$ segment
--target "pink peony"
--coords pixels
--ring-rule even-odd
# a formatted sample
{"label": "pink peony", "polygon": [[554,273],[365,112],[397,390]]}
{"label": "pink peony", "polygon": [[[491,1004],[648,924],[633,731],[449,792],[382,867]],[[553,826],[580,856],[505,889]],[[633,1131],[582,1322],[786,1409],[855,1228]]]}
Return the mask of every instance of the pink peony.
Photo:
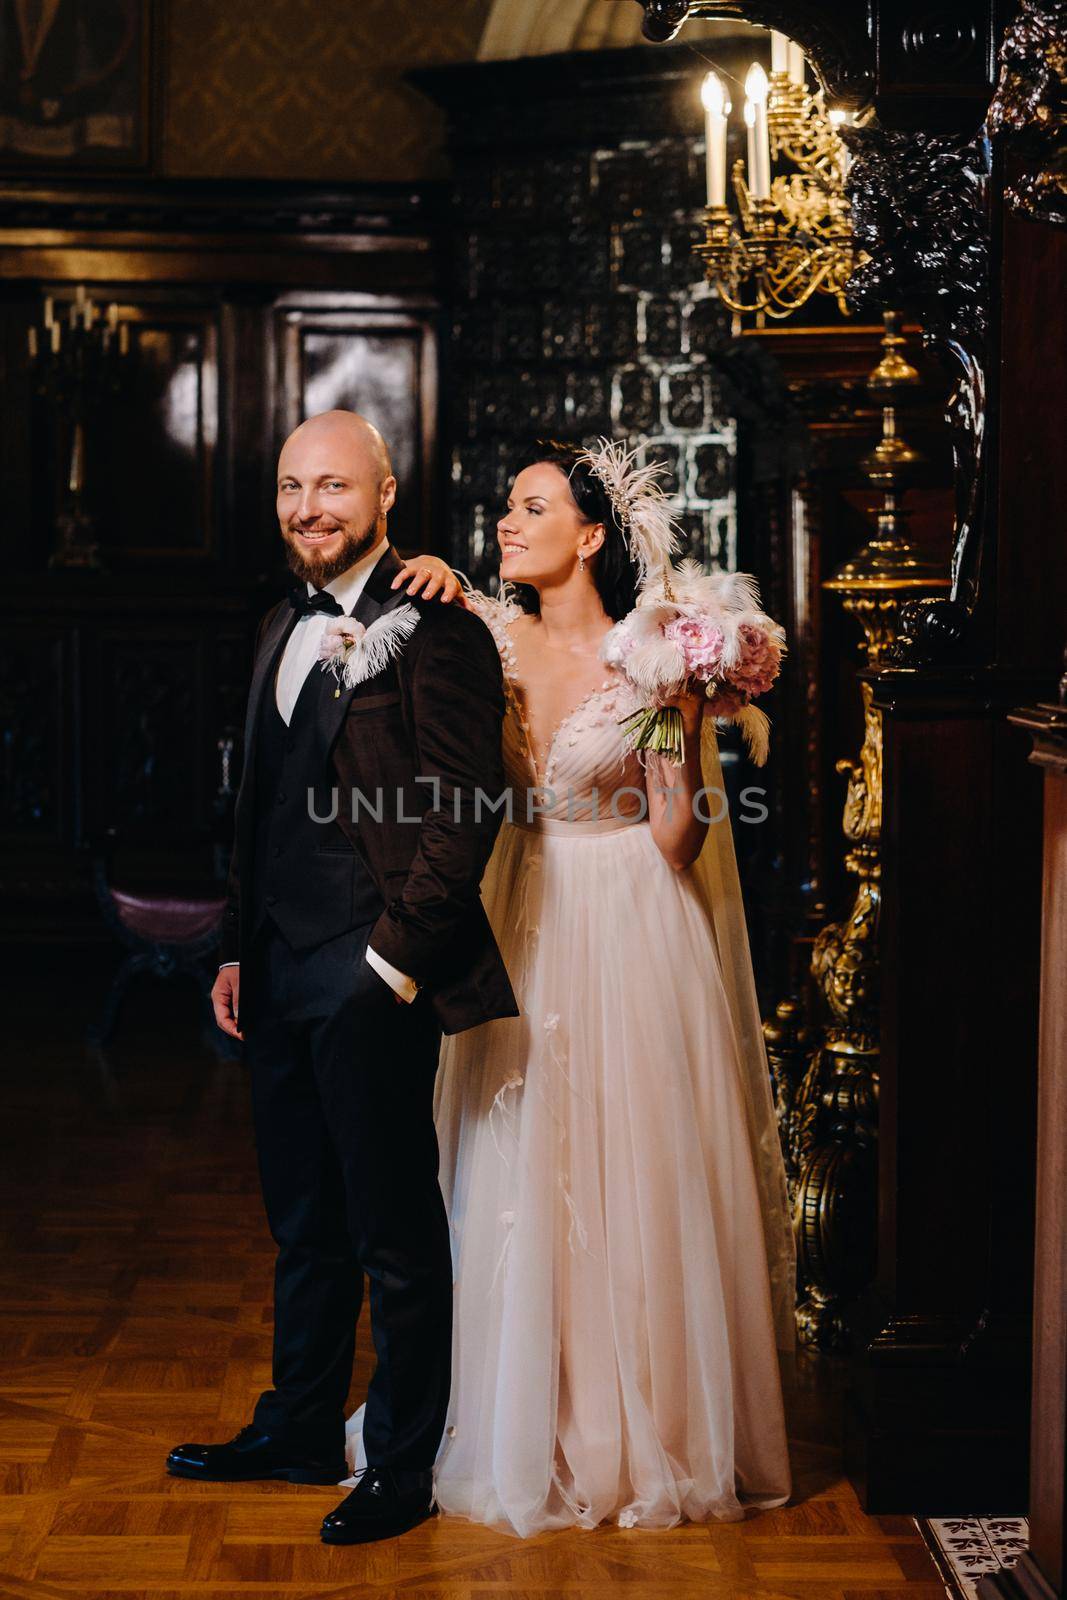
{"label": "pink peony", "polygon": [[730,686],[752,698],[767,692],[779,674],[782,655],[780,641],[757,623],[743,622],[738,625],[737,636],[741,651],[740,661],[726,674]]}
{"label": "pink peony", "polygon": [[705,681],[714,676],[720,667],[725,639],[723,631],[707,618],[676,617],[663,628],[664,638],[681,647],[684,653],[687,672]]}

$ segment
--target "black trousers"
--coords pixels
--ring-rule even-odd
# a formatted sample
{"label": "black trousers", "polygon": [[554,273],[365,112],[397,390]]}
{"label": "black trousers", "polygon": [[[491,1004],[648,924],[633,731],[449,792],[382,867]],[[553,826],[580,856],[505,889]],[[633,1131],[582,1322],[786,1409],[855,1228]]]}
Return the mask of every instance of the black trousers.
{"label": "black trousers", "polygon": [[253,952],[259,1000],[246,1040],[260,1172],[269,1225],[278,1249],[275,1278],[273,1387],[261,1396],[253,1417],[258,1428],[288,1439],[307,1455],[340,1460],[364,1272],[369,1280],[371,1327],[377,1360],[367,1397],[364,1439],[369,1464],[428,1468],[435,1458],[444,1428],[451,1368],[452,1269],[448,1223],[438,1181],[438,1150],[431,1106],[441,1033],[425,993],[403,1005],[364,959],[369,928],[356,929],[308,952],[293,952],[269,922],[258,934]]}

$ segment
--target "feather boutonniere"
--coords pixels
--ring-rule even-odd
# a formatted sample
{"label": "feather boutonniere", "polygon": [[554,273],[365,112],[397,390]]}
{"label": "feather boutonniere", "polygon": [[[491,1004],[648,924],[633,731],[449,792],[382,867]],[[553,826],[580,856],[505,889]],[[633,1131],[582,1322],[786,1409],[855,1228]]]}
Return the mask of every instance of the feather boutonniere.
{"label": "feather boutonniere", "polygon": [[335,698],[340,695],[342,686],[350,689],[381,672],[398,653],[413,632],[419,620],[418,610],[412,604],[405,604],[384,614],[367,626],[350,617],[339,618],[327,627],[320,645],[319,659],[322,670],[332,672],[337,682]]}

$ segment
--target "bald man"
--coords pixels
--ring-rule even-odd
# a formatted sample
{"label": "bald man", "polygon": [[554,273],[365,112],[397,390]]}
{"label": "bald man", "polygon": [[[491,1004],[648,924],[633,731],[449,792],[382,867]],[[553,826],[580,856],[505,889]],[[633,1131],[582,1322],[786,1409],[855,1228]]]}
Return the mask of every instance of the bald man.
{"label": "bald man", "polygon": [[[284,443],[278,467],[277,511],[288,562],[299,586],[263,619],[257,640],[220,969],[212,994],[218,1026],[244,1042],[265,1206],[278,1251],[275,1278],[273,1382],[257,1403],[251,1423],[227,1444],[181,1444],[167,1458],[174,1475],[217,1481],[275,1478],[298,1483],[335,1483],[345,1477],[344,1426],[364,1272],[369,1280],[371,1325],[377,1361],[367,1394],[363,1439],[368,1465],[357,1486],[321,1527],[325,1542],[352,1543],[394,1536],[432,1514],[432,1468],[443,1431],[450,1386],[452,1275],[448,1225],[439,1186],[432,1099],[440,1036],[519,1012],[478,892],[502,814],[475,801],[504,791],[500,744],[504,699],[499,657],[487,628],[470,612],[392,587],[403,565],[388,540],[387,520],[398,490],[385,441],[369,421],[334,410],[306,420]],[[331,618],[345,614],[367,627],[410,605],[391,660],[351,688],[319,667],[320,648]]]}

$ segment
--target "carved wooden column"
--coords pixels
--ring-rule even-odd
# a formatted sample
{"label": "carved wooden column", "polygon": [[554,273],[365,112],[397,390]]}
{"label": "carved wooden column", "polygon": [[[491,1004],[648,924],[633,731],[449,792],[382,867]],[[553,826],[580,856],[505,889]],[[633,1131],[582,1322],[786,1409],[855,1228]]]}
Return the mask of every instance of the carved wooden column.
{"label": "carved wooden column", "polygon": [[1026,1600],[1050,1600],[1063,1593],[1067,1545],[1067,1222],[1063,1206],[1067,1183],[1067,921],[1067,673],[1065,669],[1058,701],[1015,710],[1008,719],[1032,737],[1031,761],[1044,772],[1044,851],[1038,1101],[1037,1199],[1031,1433],[1030,1547],[1014,1569],[997,1573],[978,1588],[983,1600],[1006,1596]]}
{"label": "carved wooden column", "polygon": [[[1063,510],[1067,495],[1067,466],[1053,442],[1067,412],[1067,378],[1059,361],[1042,386],[1040,407],[1030,403],[1024,389],[1045,340],[1062,349],[1066,331],[1061,295],[1067,269],[1067,10],[1062,0],[1028,1],[1006,34],[1001,50],[1001,74],[988,125],[1002,146],[1006,170],[1005,264],[1019,285],[1012,305],[1011,346],[1005,389],[1017,403],[1005,412],[1005,447],[1020,464],[1043,459],[1048,463],[1027,506],[1019,472],[1005,480],[1004,510],[1024,517],[1032,542],[1031,585],[1060,578],[1052,606],[1039,609],[1042,636],[1062,622],[1067,604],[1052,542],[1062,547]],[[1067,1228],[1063,1203],[1067,1180],[1067,674],[1067,650],[1057,699],[1012,711],[1009,720],[1032,739],[1030,761],[1044,773],[1044,875],[1042,901],[1032,1393],[1030,1439],[1029,1547],[1015,1567],[981,1580],[980,1600],[1054,1600],[1065,1593],[1067,1536]]]}

